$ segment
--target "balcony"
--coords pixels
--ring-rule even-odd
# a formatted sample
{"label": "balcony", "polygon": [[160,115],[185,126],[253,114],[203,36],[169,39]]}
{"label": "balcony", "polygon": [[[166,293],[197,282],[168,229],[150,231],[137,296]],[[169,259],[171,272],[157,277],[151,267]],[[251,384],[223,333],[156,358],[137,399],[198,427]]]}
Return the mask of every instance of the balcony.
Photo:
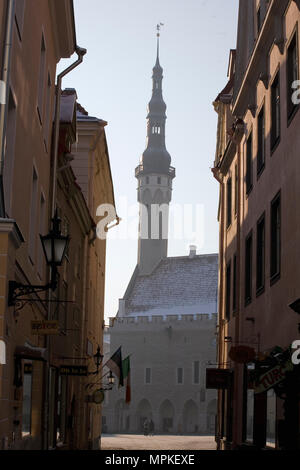
{"label": "balcony", "polygon": [[[141,164],[137,166],[135,170],[135,177],[139,178],[138,177],[143,175],[144,173],[144,166],[145,165]],[[175,178],[176,174],[175,168],[173,167],[169,167],[168,176],[172,178],[172,179]]]}

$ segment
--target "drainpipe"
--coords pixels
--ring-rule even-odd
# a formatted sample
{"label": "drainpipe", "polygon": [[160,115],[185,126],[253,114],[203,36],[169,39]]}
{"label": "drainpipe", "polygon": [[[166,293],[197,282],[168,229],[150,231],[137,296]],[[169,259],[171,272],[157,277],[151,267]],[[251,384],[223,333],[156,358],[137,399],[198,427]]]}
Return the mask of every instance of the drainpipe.
{"label": "drainpipe", "polygon": [[76,46],[75,52],[77,53],[78,57],[76,61],[63,71],[57,76],[56,95],[56,107],[55,111],[54,132],[54,136],[53,140],[54,144],[53,165],[52,184],[52,196],[50,210],[51,208],[51,219],[54,215],[55,210],[56,194],[56,188],[57,168],[58,148],[59,136],[60,114],[61,90],[61,86],[63,77],[65,76],[83,62],[83,56],[87,53],[86,49]]}
{"label": "drainpipe", "polygon": [[[56,95],[56,102],[54,126],[53,146],[54,144],[53,158],[52,183],[52,192],[50,204],[50,219],[54,216],[56,203],[57,173],[58,146],[59,140],[60,112],[62,78],[65,76],[83,62],[83,56],[87,53],[86,49],[76,46],[75,51],[79,58],[72,64],[64,70],[57,76]],[[44,435],[43,450],[49,450],[49,421],[50,389],[49,390],[50,382],[50,347],[51,345],[49,336],[46,336],[46,347],[48,352],[45,376],[45,412],[44,420],[45,424],[44,431]],[[49,301],[48,306],[48,320],[51,320],[51,304]],[[49,300],[51,300],[51,292],[49,292]]]}
{"label": "drainpipe", "polygon": [[6,139],[7,116],[9,100],[9,85],[10,67],[12,43],[12,34],[14,21],[15,7],[15,0],[7,0],[6,25],[4,42],[3,53],[3,61],[2,66],[1,81],[0,85],[1,89],[0,104],[0,218],[6,218],[5,206],[3,182],[3,174]]}

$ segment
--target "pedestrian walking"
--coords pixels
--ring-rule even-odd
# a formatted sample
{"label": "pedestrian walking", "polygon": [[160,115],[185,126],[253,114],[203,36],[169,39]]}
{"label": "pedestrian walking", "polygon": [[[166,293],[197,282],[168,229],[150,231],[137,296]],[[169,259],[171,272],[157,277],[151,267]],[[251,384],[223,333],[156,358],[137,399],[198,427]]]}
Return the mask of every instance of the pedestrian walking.
{"label": "pedestrian walking", "polygon": [[149,433],[149,422],[147,418],[146,418],[143,425],[144,429],[144,436],[147,436]]}
{"label": "pedestrian walking", "polygon": [[149,433],[152,437],[154,434],[154,427],[155,429],[154,423],[152,419],[150,419],[149,426]]}

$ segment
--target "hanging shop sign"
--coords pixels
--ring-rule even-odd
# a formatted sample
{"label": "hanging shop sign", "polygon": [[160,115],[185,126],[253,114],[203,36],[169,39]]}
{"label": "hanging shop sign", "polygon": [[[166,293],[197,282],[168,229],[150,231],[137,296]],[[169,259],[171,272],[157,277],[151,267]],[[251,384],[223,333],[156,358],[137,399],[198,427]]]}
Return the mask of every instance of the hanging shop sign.
{"label": "hanging shop sign", "polygon": [[230,387],[231,381],[232,373],[230,370],[226,369],[216,369],[208,368],[210,369],[206,369],[206,388],[209,389],[227,389]]}
{"label": "hanging shop sign", "polygon": [[256,356],[256,353],[254,349],[248,346],[241,345],[239,346],[232,346],[229,352],[229,356],[232,361],[243,364],[250,363],[254,361]]}
{"label": "hanging shop sign", "polygon": [[281,382],[286,378],[286,372],[293,370],[293,365],[291,361],[287,361],[287,362],[283,364],[279,364],[268,371],[259,377],[258,381],[255,385],[254,391],[256,394],[265,392]]}
{"label": "hanging shop sign", "polygon": [[33,368],[32,364],[30,363],[24,363],[24,374],[32,374]]}
{"label": "hanging shop sign", "polygon": [[92,396],[92,401],[96,404],[101,404],[104,400],[104,395],[103,391],[99,390],[97,391],[95,391]]}
{"label": "hanging shop sign", "polygon": [[35,321],[31,321],[31,331],[32,335],[59,335],[60,331],[59,330],[59,322],[56,320],[51,320],[37,321],[33,320]]}
{"label": "hanging shop sign", "polygon": [[77,365],[63,365],[65,366],[60,366],[60,370],[59,368],[60,375],[75,376],[87,376],[87,366]]}

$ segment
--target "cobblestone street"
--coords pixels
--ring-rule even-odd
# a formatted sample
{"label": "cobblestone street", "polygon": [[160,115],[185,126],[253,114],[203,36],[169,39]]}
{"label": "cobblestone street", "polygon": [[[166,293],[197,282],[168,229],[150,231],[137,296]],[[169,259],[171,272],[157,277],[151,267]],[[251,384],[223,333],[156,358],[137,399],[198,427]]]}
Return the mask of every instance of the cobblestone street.
{"label": "cobblestone street", "polygon": [[117,434],[111,435],[107,434],[102,436],[101,443],[101,449],[104,450],[216,450],[216,444],[213,436],[198,436],[160,435],[149,436],[139,435],[135,435]]}

